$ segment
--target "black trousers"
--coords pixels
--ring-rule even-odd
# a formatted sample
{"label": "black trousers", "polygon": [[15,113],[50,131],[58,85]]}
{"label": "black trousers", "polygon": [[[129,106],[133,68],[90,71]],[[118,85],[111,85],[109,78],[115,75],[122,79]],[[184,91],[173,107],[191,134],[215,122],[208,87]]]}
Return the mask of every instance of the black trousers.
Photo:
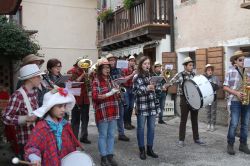
{"label": "black trousers", "polygon": [[75,105],[75,106],[72,111],[72,115],[71,124],[74,135],[75,135],[77,139],[79,134],[80,120],[81,122],[81,131],[80,138],[85,139],[89,138],[88,137],[88,132],[89,114],[89,104],[84,104],[81,106]]}
{"label": "black trousers", "polygon": [[198,126],[198,111],[194,110],[188,105],[186,100],[184,96],[181,96],[180,100],[181,118],[179,129],[179,139],[180,141],[184,141],[185,139],[186,129],[186,125],[189,112],[190,112],[191,116],[192,129],[193,133],[193,138],[194,140],[198,140],[199,139]]}

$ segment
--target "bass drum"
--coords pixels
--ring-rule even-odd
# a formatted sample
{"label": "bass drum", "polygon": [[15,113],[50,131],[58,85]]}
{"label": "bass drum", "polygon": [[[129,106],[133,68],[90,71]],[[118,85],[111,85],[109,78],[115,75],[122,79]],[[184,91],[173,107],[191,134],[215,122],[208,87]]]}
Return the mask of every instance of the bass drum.
{"label": "bass drum", "polygon": [[82,151],[75,151],[73,152],[72,152],[65,156],[61,161],[61,166],[95,166],[94,162],[93,161],[91,156],[86,153]]}
{"label": "bass drum", "polygon": [[183,89],[184,95],[188,103],[194,110],[198,110],[202,107],[204,107],[210,104],[214,101],[214,93],[213,88],[211,84],[205,76],[201,75],[198,75],[193,78],[189,80],[184,81],[183,85]]}

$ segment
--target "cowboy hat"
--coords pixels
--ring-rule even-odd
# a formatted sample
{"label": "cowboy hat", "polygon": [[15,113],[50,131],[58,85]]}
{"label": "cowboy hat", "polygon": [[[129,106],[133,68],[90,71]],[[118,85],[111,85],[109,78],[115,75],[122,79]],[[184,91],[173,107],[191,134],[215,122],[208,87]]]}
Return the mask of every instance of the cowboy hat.
{"label": "cowboy hat", "polygon": [[62,88],[58,88],[50,91],[45,94],[43,99],[43,103],[41,107],[37,109],[33,112],[34,114],[35,115],[40,118],[42,117],[56,105],[61,104],[66,104],[66,111],[70,113],[70,111],[74,108],[75,102],[75,98],[72,94],[68,93],[66,89]]}
{"label": "cowboy hat", "polygon": [[22,59],[22,63],[21,66],[23,66],[31,63],[35,61],[40,61],[40,65],[42,65],[44,63],[44,59],[43,58],[33,54],[31,54],[26,56]]}
{"label": "cowboy hat", "polygon": [[114,56],[113,54],[109,53],[106,57],[106,59],[115,58],[117,59],[119,57]]}
{"label": "cowboy hat", "polygon": [[154,67],[159,67],[163,65],[159,62],[157,60],[154,64]]}
{"label": "cowboy hat", "polygon": [[97,64],[98,67],[102,65],[110,65],[110,62],[105,58],[100,58],[102,59],[98,59]]}
{"label": "cowboy hat", "polygon": [[26,65],[20,68],[20,76],[17,78],[21,80],[26,80],[33,77],[43,75],[46,73],[42,72],[36,64],[29,64],[27,65]]}
{"label": "cowboy hat", "polygon": [[214,66],[210,64],[207,64],[205,67],[205,73],[207,71],[207,67],[208,69],[209,67],[213,69],[211,70],[214,70]]}
{"label": "cowboy hat", "polygon": [[235,62],[233,61],[240,57],[248,55],[248,52],[244,52],[240,50],[236,51],[234,53],[230,58],[230,62]]}
{"label": "cowboy hat", "polygon": [[183,60],[185,61],[181,64],[185,65],[190,62],[195,62],[190,58],[192,57],[187,57]]}
{"label": "cowboy hat", "polygon": [[130,57],[129,55],[128,61],[136,58],[132,55]]}

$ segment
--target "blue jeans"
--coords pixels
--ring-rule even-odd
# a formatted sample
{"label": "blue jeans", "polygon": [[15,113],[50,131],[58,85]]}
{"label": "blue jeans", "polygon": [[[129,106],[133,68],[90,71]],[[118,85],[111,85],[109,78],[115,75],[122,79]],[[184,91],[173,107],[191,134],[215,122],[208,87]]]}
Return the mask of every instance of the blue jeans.
{"label": "blue jeans", "polygon": [[163,113],[165,109],[166,95],[166,93],[164,92],[162,92],[160,98],[159,99],[161,112],[159,114],[159,120],[163,120]]}
{"label": "blue jeans", "polygon": [[121,102],[119,102],[119,119],[117,119],[117,121],[118,131],[119,135],[124,135],[124,122],[123,118],[124,114],[124,104]]}
{"label": "blue jeans", "polygon": [[115,133],[117,122],[117,120],[113,120],[111,121],[98,123],[97,126],[99,134],[98,141],[98,145],[99,151],[101,155],[101,156],[105,156],[111,154],[113,154],[114,144],[115,137]]}
{"label": "blue jeans", "polygon": [[234,144],[235,141],[236,129],[239,122],[240,117],[241,119],[240,125],[241,123],[240,132],[240,142],[244,144],[248,143],[247,142],[248,132],[248,128],[250,109],[250,105],[245,106],[240,103],[242,102],[237,101],[233,101],[231,102],[230,111],[230,118],[231,118],[229,127],[228,132],[227,138],[228,144]]}
{"label": "blue jeans", "polygon": [[147,145],[149,146],[153,146],[154,137],[155,121],[156,116],[154,115],[149,116],[137,115],[137,136],[138,146],[141,147],[145,146],[144,143],[144,133],[145,123],[147,120]]}
{"label": "blue jeans", "polygon": [[134,104],[134,96],[132,91],[132,87],[128,87],[127,89],[126,87],[126,93],[124,94],[125,96],[126,105],[124,113],[124,123],[131,124],[131,120]]}

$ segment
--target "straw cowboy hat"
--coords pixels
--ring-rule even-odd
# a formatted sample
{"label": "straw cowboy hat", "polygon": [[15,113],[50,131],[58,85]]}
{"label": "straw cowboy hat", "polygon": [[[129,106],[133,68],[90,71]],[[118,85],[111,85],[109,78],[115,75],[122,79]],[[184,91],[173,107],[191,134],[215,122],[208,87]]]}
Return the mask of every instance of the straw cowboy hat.
{"label": "straw cowboy hat", "polygon": [[68,93],[66,89],[62,88],[58,88],[50,91],[45,94],[43,99],[43,103],[41,107],[37,109],[33,112],[34,114],[35,115],[40,118],[44,116],[50,109],[56,105],[61,104],[66,104],[66,112],[70,112],[73,108],[75,104],[75,98],[72,94]]}
{"label": "straw cowboy hat", "polygon": [[44,59],[43,58],[33,54],[32,54],[25,56],[22,60],[22,65],[20,66],[23,66],[31,63],[35,61],[40,61],[40,65],[42,65],[44,63]]}
{"label": "straw cowboy hat", "polygon": [[154,64],[154,67],[161,67],[163,65],[159,62],[157,60]]}
{"label": "straw cowboy hat", "polygon": [[135,58],[132,54],[130,57],[129,55],[128,61],[134,59],[135,61]]}
{"label": "straw cowboy hat", "polygon": [[185,65],[190,62],[195,62],[190,58],[192,57],[187,57],[183,60],[185,61],[181,64]]}
{"label": "straw cowboy hat", "polygon": [[244,52],[240,50],[239,50],[235,52],[234,53],[230,58],[230,62],[235,62],[233,61],[240,57],[248,55],[248,52]]}
{"label": "straw cowboy hat", "polygon": [[97,67],[104,65],[110,65],[109,61],[105,58],[100,58],[102,59],[98,59],[97,63]]}
{"label": "straw cowboy hat", "polygon": [[17,78],[21,80],[26,80],[33,77],[43,75],[46,73],[42,72],[36,64],[29,64],[27,65],[26,65],[20,68],[20,76]]}
{"label": "straw cowboy hat", "polygon": [[119,58],[115,56],[114,55],[110,53],[105,57],[108,59],[113,58],[117,58],[115,59]]}
{"label": "straw cowboy hat", "polygon": [[210,67],[213,71],[214,70],[214,66],[210,64],[207,64],[205,67],[205,72],[208,70],[206,69]]}

